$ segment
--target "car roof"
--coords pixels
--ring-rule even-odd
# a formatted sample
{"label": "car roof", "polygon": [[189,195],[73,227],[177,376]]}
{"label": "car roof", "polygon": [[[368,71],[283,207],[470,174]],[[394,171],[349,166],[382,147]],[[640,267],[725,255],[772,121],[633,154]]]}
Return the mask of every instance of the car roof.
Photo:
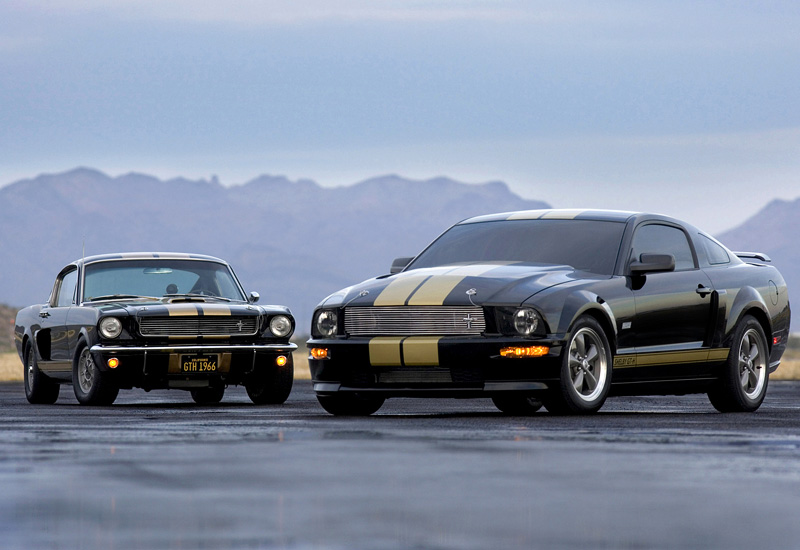
{"label": "car roof", "polygon": [[646,216],[646,214],[638,212],[610,210],[572,209],[540,209],[534,210],[508,212],[478,216],[462,220],[459,224],[467,224],[491,221],[548,219],[561,220],[589,220],[626,222],[634,217]]}
{"label": "car roof", "polygon": [[211,261],[219,263],[228,264],[223,260],[212,256],[196,254],[165,252],[129,252],[125,253],[116,253],[96,255],[86,257],[81,260],[77,260],[73,263],[77,265],[81,263],[87,264],[104,261],[121,260],[165,259],[175,259],[194,260]]}

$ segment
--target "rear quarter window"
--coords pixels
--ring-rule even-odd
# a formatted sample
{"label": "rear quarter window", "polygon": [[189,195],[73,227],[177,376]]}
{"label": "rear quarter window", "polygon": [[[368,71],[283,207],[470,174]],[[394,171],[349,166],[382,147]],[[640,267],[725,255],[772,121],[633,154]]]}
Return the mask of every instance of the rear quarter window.
{"label": "rear quarter window", "polygon": [[730,263],[730,257],[724,247],[712,239],[706,236],[701,234],[701,241],[705,250],[708,260],[711,265],[718,265]]}

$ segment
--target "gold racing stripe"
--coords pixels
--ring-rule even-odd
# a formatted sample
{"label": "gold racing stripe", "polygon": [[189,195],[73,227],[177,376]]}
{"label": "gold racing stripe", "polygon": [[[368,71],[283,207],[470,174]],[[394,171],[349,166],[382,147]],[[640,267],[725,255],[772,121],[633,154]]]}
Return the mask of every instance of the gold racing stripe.
{"label": "gold racing stripe", "polygon": [[727,350],[711,350],[711,354],[707,348],[706,349],[675,351],[668,352],[652,353],[628,354],[614,357],[614,368],[644,367],[662,365],[671,365],[695,363],[702,363],[712,360],[719,360],[723,351],[727,358]]}
{"label": "gold racing stripe", "polygon": [[431,336],[425,336],[423,337],[408,337],[402,342],[404,364],[408,366],[439,366],[438,343],[441,337]]}
{"label": "gold racing stripe", "polygon": [[696,363],[706,362],[708,359],[708,349],[695,350],[679,351],[657,353],[637,354],[637,366],[648,366],[664,364],[673,364]]}
{"label": "gold racing stripe", "polygon": [[227,306],[215,304],[214,306],[208,305],[203,305],[199,306],[204,316],[231,316],[232,314],[230,308]]}
{"label": "gold racing stripe", "polygon": [[724,361],[728,359],[729,354],[730,350],[727,348],[719,348],[717,349],[713,349],[709,351],[709,358],[708,356],[709,361]]}
{"label": "gold racing stripe", "polygon": [[442,305],[444,301],[456,286],[465,278],[471,276],[480,276],[492,270],[497,268],[499,264],[488,265],[478,264],[480,265],[466,266],[456,268],[446,274],[433,276],[422,284],[408,301],[408,305],[423,306],[433,306]]}
{"label": "gold racing stripe", "polygon": [[169,304],[171,305],[167,308],[169,316],[199,316],[199,311],[197,306],[193,304]]}
{"label": "gold racing stripe", "polygon": [[369,342],[369,357],[371,366],[402,366],[401,355],[401,343],[404,337],[374,337]]}
{"label": "gold racing stripe", "polygon": [[398,278],[385,287],[375,299],[374,306],[393,306],[404,305],[407,298],[413,293],[415,289],[427,279],[431,275],[409,275]]}

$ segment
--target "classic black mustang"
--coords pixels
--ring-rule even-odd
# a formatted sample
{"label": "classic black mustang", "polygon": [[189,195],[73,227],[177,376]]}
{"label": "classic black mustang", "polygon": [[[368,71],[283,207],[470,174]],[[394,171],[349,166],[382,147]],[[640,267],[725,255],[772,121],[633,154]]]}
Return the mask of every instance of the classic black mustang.
{"label": "classic black mustang", "polygon": [[325,299],[313,313],[309,360],[315,391],[323,408],[332,414],[367,415],[379,410],[386,397],[411,396],[491,397],[501,412],[530,415],[543,405],[553,414],[595,413],[609,395],[706,393],[719,411],[755,411],[765,397],[769,373],[777,369],[789,335],[790,309],[785,281],[764,255],[732,252],[709,235],[689,225],[663,216],[628,212],[545,210],[486,215],[469,219],[452,226],[415,258],[398,258],[389,273],[338,292]]}
{"label": "classic black mustang", "polygon": [[24,385],[29,403],[55,403],[61,384],[72,383],[78,402],[88,405],[111,405],[121,389],[138,387],[146,389],[177,388],[191,391],[192,398],[199,403],[215,403],[221,401],[226,386],[243,384],[255,404],[280,404],[287,399],[293,384],[292,352],[297,346],[288,341],[296,325],[289,310],[281,306],[257,306],[258,293],[247,295],[227,262],[209,256],[169,253],[127,253],[89,257],[72,263],[59,272],[48,303],[25,308],[17,314],[15,330],[16,347],[25,368]]}

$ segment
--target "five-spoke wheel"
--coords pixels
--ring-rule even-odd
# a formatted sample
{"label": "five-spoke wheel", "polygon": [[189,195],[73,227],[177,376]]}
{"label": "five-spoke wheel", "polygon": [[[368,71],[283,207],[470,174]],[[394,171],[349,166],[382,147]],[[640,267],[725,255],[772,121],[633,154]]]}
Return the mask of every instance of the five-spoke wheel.
{"label": "five-spoke wheel", "polygon": [[768,383],[769,371],[768,357],[769,351],[764,331],[760,324],[754,317],[747,315],[738,324],[733,337],[728,358],[719,381],[708,393],[712,405],[721,412],[752,412],[759,408],[765,396]]}
{"label": "five-spoke wheel", "polygon": [[582,316],[573,325],[570,335],[562,353],[562,361],[558,386],[543,396],[544,405],[550,412],[558,414],[576,414],[595,413],[603,404],[609,391],[611,380],[611,349],[604,331],[596,319],[588,316]]}

